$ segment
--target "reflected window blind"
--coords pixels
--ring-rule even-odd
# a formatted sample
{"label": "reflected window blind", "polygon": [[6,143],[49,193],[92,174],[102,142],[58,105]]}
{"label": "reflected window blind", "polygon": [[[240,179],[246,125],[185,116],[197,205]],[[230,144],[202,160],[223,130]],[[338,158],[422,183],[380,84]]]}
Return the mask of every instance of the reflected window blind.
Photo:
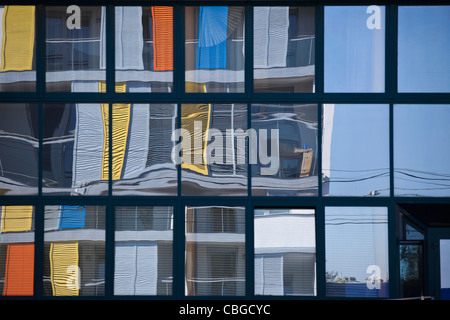
{"label": "reflected window blind", "polygon": [[213,7],[205,6],[201,6],[199,14],[199,36],[197,56],[197,69],[222,69],[226,68],[226,53],[227,49],[226,45],[227,35],[228,13],[228,7],[224,6]]}
{"label": "reflected window blind", "polygon": [[33,206],[2,206],[2,211],[1,232],[18,232],[31,231],[32,226]]}
{"label": "reflected window blind", "polygon": [[153,37],[154,59],[154,70],[159,71],[169,71],[173,70],[173,7],[155,6],[152,7],[153,23]]}
{"label": "reflected window blind", "polygon": [[[112,180],[117,180],[121,179],[125,160],[125,155],[127,146],[131,112],[131,104],[113,104],[112,125],[112,139],[113,143],[112,148]],[[109,180],[109,108],[109,104],[101,104],[102,110],[104,130],[104,142],[102,168],[102,180]],[[126,83],[116,83],[116,92],[126,92]],[[106,93],[106,82],[102,81],[99,84],[99,92]]]}
{"label": "reflected window blind", "polygon": [[60,212],[59,227],[60,229],[83,228],[85,227],[86,210],[86,206],[77,206],[63,205]]}
{"label": "reflected window blind", "polygon": [[283,255],[279,254],[274,254],[272,255],[259,255],[255,256],[255,294],[260,295],[284,295],[283,276]]}
{"label": "reflected window blind", "polygon": [[8,244],[7,249],[5,272],[5,276],[4,295],[17,295],[21,296],[26,295],[33,295],[34,267],[34,243],[21,243],[19,244]]}
{"label": "reflected window blind", "polygon": [[191,147],[187,150],[183,150],[183,153],[187,153],[190,157],[190,163],[182,163],[181,167],[204,175],[208,175],[208,171],[206,154],[211,115],[211,104],[182,104],[181,127],[190,133],[190,143]]}
{"label": "reflected window blind", "polygon": [[51,243],[50,252],[50,261],[51,275],[50,275],[52,287],[53,296],[79,296],[79,291],[80,281],[78,268],[79,266],[79,247],[78,242],[63,242],[59,243]]}
{"label": "reflected window blind", "polygon": [[35,6],[5,6],[3,14],[3,28],[1,71],[19,71],[32,70],[35,36]]}

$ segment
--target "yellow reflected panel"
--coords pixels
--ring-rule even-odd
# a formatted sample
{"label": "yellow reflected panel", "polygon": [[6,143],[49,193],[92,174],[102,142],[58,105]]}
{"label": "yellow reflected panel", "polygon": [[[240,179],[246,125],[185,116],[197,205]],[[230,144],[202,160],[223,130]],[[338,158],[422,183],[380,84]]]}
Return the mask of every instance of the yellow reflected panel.
{"label": "yellow reflected panel", "polygon": [[32,66],[34,50],[35,24],[35,6],[16,6],[5,6],[3,14],[3,23],[2,27],[3,31],[1,69],[1,71],[17,71],[32,70]]}
{"label": "yellow reflected panel", "polygon": [[32,224],[33,206],[2,206],[2,215],[1,232],[22,232],[31,230]]}
{"label": "yellow reflected panel", "polygon": [[79,266],[79,253],[78,242],[63,242],[59,243],[51,243],[50,254],[51,281],[53,294],[55,296],[78,296],[79,294],[80,281]]}
{"label": "yellow reflected panel", "polygon": [[[190,153],[191,163],[182,163],[181,167],[204,175],[208,175],[207,158],[207,153],[206,155],[211,115],[211,104],[182,104],[181,125],[182,129],[186,129],[190,134],[191,140],[191,148],[187,150],[182,151]],[[201,130],[195,129],[196,122],[201,125]],[[202,142],[196,144],[196,140]],[[196,160],[201,158],[201,161]]]}
{"label": "yellow reflected panel", "polygon": [[[112,124],[112,138],[113,142],[112,151],[112,180],[120,180],[124,164],[126,150],[128,138],[130,120],[131,104],[113,104]],[[108,180],[109,170],[108,162],[109,162],[109,104],[101,104],[104,129],[104,141],[102,165],[102,180]],[[121,82],[116,84],[116,92],[121,93],[126,92],[126,82]],[[106,92],[106,83],[102,80],[99,84],[99,92]]]}

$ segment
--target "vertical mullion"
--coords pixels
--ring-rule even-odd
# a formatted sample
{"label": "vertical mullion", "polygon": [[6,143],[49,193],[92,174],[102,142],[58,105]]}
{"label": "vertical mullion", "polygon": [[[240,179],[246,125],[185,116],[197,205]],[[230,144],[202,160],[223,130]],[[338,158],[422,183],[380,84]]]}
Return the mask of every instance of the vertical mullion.
{"label": "vertical mullion", "polygon": [[322,99],[324,91],[324,5],[317,5],[315,8],[315,89],[315,93],[318,99]]}
{"label": "vertical mullion", "polygon": [[[184,218],[183,205],[181,197],[181,164],[177,164],[177,200],[174,209],[173,253],[173,296],[178,299],[182,299],[184,295],[184,252],[185,241],[184,234]],[[174,74],[173,81],[174,89],[177,100],[177,128],[181,128],[181,102],[184,95],[185,71],[184,65],[185,53],[184,47],[185,35],[184,31],[185,15],[185,11],[182,5],[177,4],[173,6],[174,20],[174,40]]]}
{"label": "vertical mullion", "polygon": [[105,262],[106,266],[105,271],[105,296],[109,298],[113,296],[114,280],[114,210],[112,198],[112,165],[113,161],[112,156],[113,138],[112,140],[113,130],[113,122],[111,97],[114,95],[115,87],[115,76],[114,72],[115,60],[115,26],[114,13],[115,7],[112,5],[106,5],[106,33],[107,37],[106,42],[106,94],[109,112],[108,113],[109,121],[108,134],[108,143],[109,147],[108,152],[108,193],[106,210],[105,225],[106,228],[105,233]]}
{"label": "vertical mullion", "polygon": [[[247,197],[245,227],[246,233],[245,237],[246,241],[246,250],[245,254],[246,258],[246,296],[249,298],[253,298],[254,294],[254,227],[253,212],[254,210],[251,196],[252,194],[252,168],[249,157],[250,153],[250,144],[251,140],[249,136],[246,148],[247,156]],[[251,99],[253,96],[253,15],[254,11],[253,6],[248,5],[244,7],[245,12],[244,25],[245,65],[245,86],[246,96],[249,102],[247,105],[247,130],[251,130]]]}

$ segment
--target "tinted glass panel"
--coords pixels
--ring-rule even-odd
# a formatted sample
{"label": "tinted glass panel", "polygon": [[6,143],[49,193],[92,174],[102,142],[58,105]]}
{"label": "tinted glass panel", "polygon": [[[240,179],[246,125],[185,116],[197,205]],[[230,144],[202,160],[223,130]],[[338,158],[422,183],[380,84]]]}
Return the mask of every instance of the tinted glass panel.
{"label": "tinted glass panel", "polygon": [[13,103],[9,104],[3,103],[0,106],[0,194],[15,195],[19,195],[38,194],[38,189],[39,141],[39,120],[38,105],[22,103]]}
{"label": "tinted glass panel", "polygon": [[44,295],[51,296],[104,296],[105,280],[105,207],[99,206],[75,205],[49,205],[45,207],[44,260]]}
{"label": "tinted glass panel", "polygon": [[187,207],[185,216],[186,244],[185,268],[186,276],[186,295],[193,296],[211,295],[216,296],[240,296],[245,294],[245,208],[239,207],[211,206],[213,207]]}
{"label": "tinted glass panel", "polygon": [[450,92],[450,10],[450,6],[400,6],[398,10],[398,92]]}
{"label": "tinted glass panel", "polygon": [[247,166],[246,147],[247,143],[244,136],[247,130],[247,105],[241,104],[184,104],[180,107],[182,111],[181,120],[181,130],[180,135],[182,139],[179,145],[182,149],[176,148],[177,155],[181,155],[180,159],[182,171],[182,194],[187,195],[247,195]]}
{"label": "tinted glass panel", "polygon": [[254,92],[314,92],[315,58],[315,9],[311,7],[255,7],[253,32],[254,40]]}
{"label": "tinted glass panel", "polygon": [[35,246],[34,242],[35,236],[34,218],[35,219],[34,207],[30,205],[0,205],[1,228],[0,231],[0,295],[7,296],[31,296],[34,292],[34,270],[35,265],[34,260]]}
{"label": "tinted glass panel", "polygon": [[423,248],[421,244],[403,244],[399,246],[400,254],[400,275],[401,289],[402,297],[418,297],[424,295],[424,289],[423,282],[424,284],[423,271]]}
{"label": "tinted glass panel", "polygon": [[323,195],[342,196],[389,196],[389,105],[327,104],[323,106],[322,163]]}
{"label": "tinted glass panel", "polygon": [[109,127],[108,104],[80,104],[46,104],[43,108],[44,112],[43,167],[43,192],[50,194],[81,195],[94,195],[107,194],[108,188],[109,147],[108,138]]}
{"label": "tinted glass panel", "polygon": [[173,65],[173,8],[160,6],[150,7],[137,7],[125,6],[123,7],[115,7],[115,53],[116,81],[120,82],[124,86],[116,87],[116,92],[172,92]]}
{"label": "tinted glass panel", "polygon": [[318,186],[317,159],[318,148],[317,143],[317,105],[313,104],[298,105],[284,104],[253,104],[252,109],[252,115],[250,137],[249,160],[252,165],[252,194],[256,196],[283,196],[316,195]]}
{"label": "tinted glass panel", "polygon": [[176,144],[172,139],[172,134],[176,127],[176,118],[177,106],[172,104],[114,104],[112,119],[112,144],[113,170],[112,174],[113,184],[113,194],[118,195],[177,195],[177,173],[176,166],[172,159],[172,150]]}
{"label": "tinted glass panel", "polygon": [[385,56],[385,10],[383,6],[331,6],[325,8],[325,25],[324,70],[325,92],[384,92]]}
{"label": "tinted glass panel", "polygon": [[258,209],[254,211],[255,271],[255,295],[316,295],[316,272],[315,267],[316,263],[315,244],[315,209]]}
{"label": "tinted glass panel", "polygon": [[172,252],[173,230],[173,207],[130,207],[116,207],[115,212],[116,229],[115,234],[115,252],[114,295],[171,295],[173,278],[172,273]]}
{"label": "tinted glass panel", "polygon": [[185,92],[244,92],[244,7],[212,6],[202,6],[200,7],[185,7],[185,48],[186,52],[185,59],[186,68],[185,79]]}
{"label": "tinted glass panel", "polygon": [[394,181],[395,195],[402,196],[450,196],[450,169],[448,162],[450,155],[450,146],[448,139],[450,132],[449,124],[450,118],[450,105],[394,105]]}
{"label": "tinted glass panel", "polygon": [[326,276],[326,296],[353,297],[389,297],[388,250],[387,208],[383,207],[325,207],[325,224]]}
{"label": "tinted glass panel", "polygon": [[64,92],[102,92],[102,86],[100,82],[106,80],[106,7],[90,6],[67,6],[62,7],[46,7],[46,90]]}

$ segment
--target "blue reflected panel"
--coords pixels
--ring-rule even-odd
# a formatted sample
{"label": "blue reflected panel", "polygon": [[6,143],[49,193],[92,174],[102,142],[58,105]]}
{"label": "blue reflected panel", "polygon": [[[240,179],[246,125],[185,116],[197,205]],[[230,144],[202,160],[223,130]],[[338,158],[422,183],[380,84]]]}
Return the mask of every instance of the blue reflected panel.
{"label": "blue reflected panel", "polygon": [[385,8],[381,6],[331,6],[325,7],[324,44],[324,92],[385,92]]}
{"label": "blue reflected panel", "polygon": [[227,93],[244,92],[244,8],[232,6],[202,6],[198,7],[185,7],[185,92],[195,92],[199,93],[220,92]]}
{"label": "blue reflected panel", "polygon": [[62,229],[80,228],[84,228],[85,224],[86,212],[86,206],[79,206],[63,205],[61,207],[61,211],[59,224],[59,228]]}
{"label": "blue reflected panel", "polygon": [[388,251],[388,234],[387,207],[325,207],[325,241],[326,261],[326,295],[340,297],[389,297],[389,274]]}
{"label": "blue reflected panel", "polygon": [[322,187],[323,195],[338,196],[389,196],[389,182],[389,105],[341,104],[325,104],[323,108],[322,163]]}
{"label": "blue reflected panel", "polygon": [[450,92],[450,6],[401,6],[398,10],[398,92]]}
{"label": "blue reflected panel", "polygon": [[394,188],[396,196],[425,196],[446,197],[450,196],[450,169],[448,161],[450,154],[450,146],[448,139],[450,132],[450,105],[416,105],[394,105]]}

